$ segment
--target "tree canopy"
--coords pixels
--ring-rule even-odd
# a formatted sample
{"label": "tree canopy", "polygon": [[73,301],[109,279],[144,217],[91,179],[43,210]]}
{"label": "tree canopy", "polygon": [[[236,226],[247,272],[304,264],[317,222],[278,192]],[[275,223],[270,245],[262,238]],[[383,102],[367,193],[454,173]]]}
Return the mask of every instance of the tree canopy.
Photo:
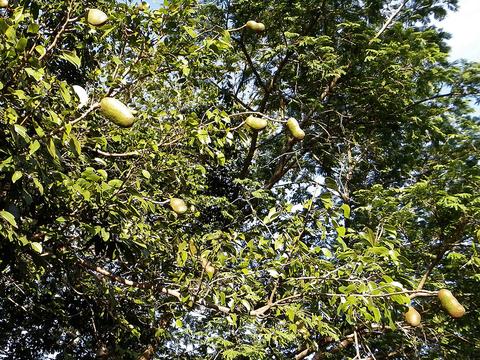
{"label": "tree canopy", "polygon": [[[160,6],[116,1],[0,0],[0,350],[0,357],[16,359],[424,359],[476,358],[480,347],[480,244],[480,123],[470,104],[480,98],[480,64],[449,60],[448,36],[436,22],[457,7],[457,0],[248,0],[164,0]],[[404,316],[410,306],[421,316],[420,324]],[[439,295],[440,289],[448,289],[461,305]],[[91,9],[100,10],[97,23],[89,16]]]}

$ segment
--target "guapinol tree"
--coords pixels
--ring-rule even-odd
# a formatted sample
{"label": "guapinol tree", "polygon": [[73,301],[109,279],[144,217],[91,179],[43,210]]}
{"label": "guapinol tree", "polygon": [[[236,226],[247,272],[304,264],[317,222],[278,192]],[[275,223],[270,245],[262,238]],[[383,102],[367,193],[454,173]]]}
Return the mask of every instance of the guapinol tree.
{"label": "guapinol tree", "polygon": [[479,280],[480,127],[469,102],[479,98],[480,70],[479,64],[448,60],[447,36],[434,24],[457,6],[457,0],[364,1],[340,0],[213,1],[171,0],[155,4],[110,1],[8,1],[0,3],[0,357],[12,359],[401,359],[476,358],[480,344]]}

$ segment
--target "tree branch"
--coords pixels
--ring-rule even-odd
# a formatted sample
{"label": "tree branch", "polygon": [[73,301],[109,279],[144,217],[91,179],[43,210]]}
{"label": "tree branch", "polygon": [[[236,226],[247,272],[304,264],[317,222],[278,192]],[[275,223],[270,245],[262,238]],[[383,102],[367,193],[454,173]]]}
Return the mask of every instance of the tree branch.
{"label": "tree branch", "polygon": [[[155,289],[165,294],[173,297],[180,301],[186,296],[178,290],[166,288],[155,282],[136,282],[114,274],[107,270],[101,267],[91,263],[83,259],[78,259],[79,265],[98,274],[108,278],[113,281],[124,285],[141,289]],[[273,298],[278,290],[276,285],[270,295],[266,305],[254,309],[243,315],[258,316],[262,316],[272,308],[289,303],[293,300],[304,296],[306,294],[296,294],[288,296],[273,302]],[[349,294],[327,293],[316,293],[316,295],[333,296],[353,296],[374,298],[377,297],[388,297],[393,295],[410,294],[416,296],[437,296],[437,291],[416,290],[412,291],[406,290],[392,293],[376,294]],[[195,304],[227,314],[234,313],[243,314],[233,310],[229,307],[215,304],[208,301],[202,298],[195,301]]]}
{"label": "tree branch", "polygon": [[413,107],[423,103],[429,101],[441,98],[449,97],[453,96],[457,96],[461,97],[477,95],[479,93],[477,92],[468,93],[458,92],[451,92],[449,93],[439,94],[423,99],[416,101],[413,103],[407,106],[407,110]]}
{"label": "tree branch", "polygon": [[[379,330],[391,330],[390,327],[377,324],[372,324],[370,328],[354,329],[353,333],[345,336],[339,340],[335,340],[334,338],[329,336],[324,338],[319,342],[318,347],[324,347],[328,345],[337,342],[339,343],[336,346],[328,350],[328,353],[336,353],[344,349],[354,342],[357,335],[368,333],[372,333]],[[305,358],[314,353],[312,360],[316,360],[323,359],[326,351],[321,349],[320,350],[316,350],[311,347],[307,347],[307,348],[296,354],[294,358],[296,360],[301,360]]]}
{"label": "tree branch", "polygon": [[[255,110],[250,106],[244,102],[239,98],[237,94],[235,94],[232,92],[228,93],[232,96],[233,96],[234,100],[244,108],[250,111],[251,112],[255,112]],[[219,90],[224,91],[224,90],[220,85],[215,82],[210,80],[210,83],[217,87]]]}
{"label": "tree branch", "polygon": [[[267,189],[271,189],[293,166],[295,162],[288,162],[295,156],[288,151],[285,151],[278,162],[276,166],[273,174],[269,180],[263,187]],[[292,146],[289,145],[290,151],[293,147],[293,140],[292,142]]]}
{"label": "tree branch", "polygon": [[150,360],[153,358],[155,350],[153,346],[151,345],[152,344],[148,345],[147,349],[142,353],[138,359],[139,360]]}
{"label": "tree branch", "polygon": [[[264,186],[267,189],[271,189],[291,168],[291,166],[285,166],[292,157],[293,156],[285,156],[292,151],[293,147],[298,141],[293,138],[288,138],[288,139],[281,153],[280,158],[271,177]],[[332,92],[336,86],[341,76],[342,75],[336,75],[325,87],[320,96],[320,101],[324,101]],[[311,117],[307,116],[304,121],[302,121],[301,126],[303,129],[307,127],[311,121]]]}
{"label": "tree branch", "polygon": [[377,298],[388,297],[396,295],[409,295],[412,297],[434,297],[438,295],[438,291],[417,290],[405,290],[403,291],[394,292],[390,293],[372,294],[352,293],[348,294],[336,293],[318,293],[318,295],[331,296],[329,297],[336,296],[342,297],[349,296],[361,297],[372,298]]}
{"label": "tree branch", "polygon": [[70,20],[70,16],[72,9],[72,4],[73,2],[71,1],[68,8],[65,21],[55,36],[54,40],[52,42],[47,48],[44,54],[39,57],[40,61],[44,59],[48,54],[49,57],[50,53],[57,44],[59,40],[62,35],[66,30],[68,24],[69,24]]}
{"label": "tree branch", "polygon": [[125,157],[132,157],[139,156],[142,154],[138,151],[134,151],[122,153],[115,153],[105,152],[101,150],[97,149],[91,149],[93,150],[100,155],[107,157],[120,157],[118,158]]}
{"label": "tree branch", "polygon": [[370,45],[375,39],[376,39],[382,35],[384,31],[388,28],[395,18],[406,4],[408,0],[404,0],[400,6],[398,8],[387,20],[382,27],[376,34],[369,42]]}
{"label": "tree branch", "polygon": [[[417,291],[421,291],[423,288],[427,280],[431,273],[434,269],[441,261],[445,255],[456,243],[456,241],[450,242],[446,239],[443,245],[440,249],[434,261],[428,266],[426,271],[422,277],[417,288]],[[463,230],[466,224],[466,220],[462,219],[458,224],[453,234],[448,239],[455,239],[460,237],[459,235]],[[415,297],[414,294],[411,298]]]}
{"label": "tree branch", "polygon": [[71,125],[72,126],[84,119],[92,112],[101,106],[100,105],[99,103],[94,103],[87,109],[86,109],[84,113],[73,120],[62,126],[51,131],[47,136],[51,136],[65,129],[67,125]]}
{"label": "tree branch", "polygon": [[310,355],[313,351],[312,349],[307,347],[299,353],[296,354],[294,358],[296,360],[301,360]]}
{"label": "tree branch", "polygon": [[242,39],[238,39],[234,38],[234,39],[239,45],[241,50],[245,56],[246,60],[250,67],[260,86],[266,91],[267,91],[267,87],[261,77],[254,65],[251,57]]}
{"label": "tree branch", "polygon": [[[271,94],[275,89],[275,85],[279,79],[282,71],[290,59],[295,53],[293,50],[289,49],[278,65],[277,69],[274,74],[268,85],[263,82],[259,74],[254,67],[252,61],[242,40],[237,40],[246,57],[247,61],[252,69],[258,81],[265,92],[259,106],[259,111],[264,112],[269,98]],[[243,165],[242,170],[239,176],[241,178],[245,178],[248,173],[248,169],[250,166],[257,146],[258,134],[257,136],[253,136],[248,153]],[[317,16],[310,23],[307,28],[305,34],[311,31],[316,22]],[[290,139],[289,142],[295,143],[296,139]],[[266,186],[266,188],[271,188],[274,182],[270,187]],[[283,153],[290,152],[288,151],[283,151]],[[338,79],[336,77],[335,84]],[[270,182],[266,183],[270,185]],[[280,178],[284,175],[283,173]]]}
{"label": "tree branch", "polygon": [[250,146],[241,171],[238,177],[241,179],[243,179],[247,176],[248,172],[248,170],[252,162],[254,154],[256,149],[258,137],[258,131],[255,131],[252,135]]}

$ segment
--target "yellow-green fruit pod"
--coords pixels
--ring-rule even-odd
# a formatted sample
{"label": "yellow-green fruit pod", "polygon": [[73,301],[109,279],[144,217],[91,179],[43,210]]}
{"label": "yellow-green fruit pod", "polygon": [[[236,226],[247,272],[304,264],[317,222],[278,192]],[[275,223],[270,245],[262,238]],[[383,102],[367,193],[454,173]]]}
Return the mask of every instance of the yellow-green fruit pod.
{"label": "yellow-green fruit pod", "polygon": [[98,9],[89,9],[87,15],[87,22],[91,25],[96,26],[100,26],[104,24],[108,20],[108,16],[102,11]]}
{"label": "yellow-green fruit pod", "polygon": [[252,30],[256,31],[257,26],[257,22],[252,20],[249,20],[245,25],[246,28]]}
{"label": "yellow-green fruit pod", "polygon": [[421,322],[421,316],[416,309],[410,306],[408,307],[408,311],[404,314],[405,320],[408,324],[414,327],[418,326]]}
{"label": "yellow-green fruit pod", "polygon": [[257,23],[254,29],[257,32],[263,32],[265,29],[265,25],[262,23]]}
{"label": "yellow-green fruit pod", "polygon": [[100,104],[100,108],[103,115],[119,126],[127,128],[132,126],[135,120],[134,116],[131,109],[118,100],[114,98],[110,97],[106,97],[101,100]]}
{"label": "yellow-green fruit pod", "polygon": [[302,140],[305,136],[305,133],[300,127],[297,120],[293,118],[289,118],[286,123],[287,127],[291,133],[294,138],[298,140]]}
{"label": "yellow-green fruit pod", "polygon": [[267,125],[267,120],[250,115],[246,118],[245,123],[251,128],[255,130],[260,130],[264,129]]}
{"label": "yellow-green fruit pod", "polygon": [[251,21],[247,21],[247,22],[245,25],[246,28],[257,32],[261,32],[265,30],[265,26],[263,23],[259,23],[253,20],[249,20]]}
{"label": "yellow-green fruit pod", "polygon": [[465,309],[458,301],[449,290],[445,289],[441,289],[438,293],[438,297],[444,309],[454,318],[458,318],[462,317],[465,313]]}
{"label": "yellow-green fruit pod", "polygon": [[177,198],[173,198],[171,199],[170,200],[170,205],[174,212],[178,214],[182,214],[186,212],[189,209],[184,201],[184,200]]}
{"label": "yellow-green fruit pod", "polygon": [[7,0],[0,0],[0,8],[4,8],[8,7],[9,3],[9,1]]}

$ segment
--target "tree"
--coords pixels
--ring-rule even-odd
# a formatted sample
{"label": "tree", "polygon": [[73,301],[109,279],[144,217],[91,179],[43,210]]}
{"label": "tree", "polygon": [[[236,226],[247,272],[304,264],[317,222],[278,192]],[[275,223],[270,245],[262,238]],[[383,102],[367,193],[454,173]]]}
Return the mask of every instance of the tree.
{"label": "tree", "polygon": [[[159,9],[109,0],[82,3],[53,1],[10,1],[9,7],[0,10],[0,176],[1,296],[0,343],[5,358],[42,359],[49,355],[62,359],[173,359],[434,358],[474,358],[480,341],[478,301],[480,260],[478,253],[479,123],[468,103],[479,95],[479,64],[448,61],[447,35],[431,23],[456,7],[457,0],[370,1],[212,1],[166,0]],[[134,127],[123,128],[108,120],[98,103],[105,97],[114,97],[136,112]],[[453,319],[442,309],[436,294],[448,287],[467,311],[461,319]],[[107,24],[90,26],[85,15],[92,6],[108,14]],[[410,304],[423,316],[420,327],[409,326],[402,317]],[[248,115],[268,120],[268,127],[257,131],[243,124]],[[294,138],[285,125],[288,118],[295,118],[307,136]],[[81,107],[73,86],[81,86],[90,96],[87,105]],[[171,209],[170,198],[183,199],[187,212]],[[250,20],[264,23],[265,31],[256,32],[244,26]]]}

